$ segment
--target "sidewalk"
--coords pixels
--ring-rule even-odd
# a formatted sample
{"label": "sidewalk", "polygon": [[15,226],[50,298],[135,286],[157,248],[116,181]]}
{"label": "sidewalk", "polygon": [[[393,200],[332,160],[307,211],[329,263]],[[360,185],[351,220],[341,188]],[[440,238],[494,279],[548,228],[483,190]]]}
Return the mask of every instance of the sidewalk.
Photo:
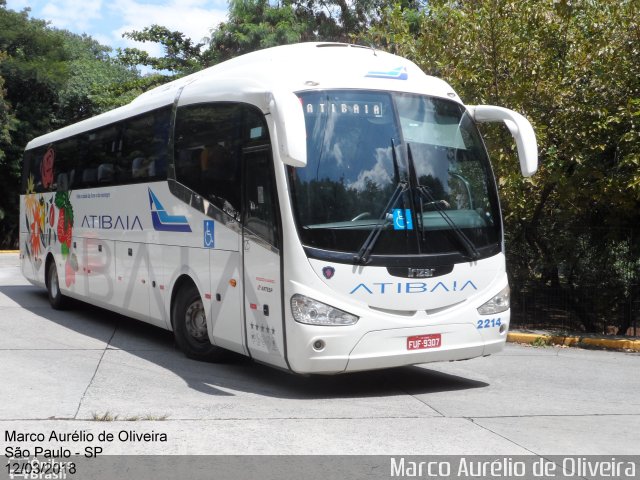
{"label": "sidewalk", "polygon": [[597,348],[640,352],[640,338],[636,337],[607,336],[587,333],[558,334],[540,330],[513,330],[508,333],[507,341],[512,343],[529,344],[536,346],[544,346],[557,345],[573,347],[592,348]]}

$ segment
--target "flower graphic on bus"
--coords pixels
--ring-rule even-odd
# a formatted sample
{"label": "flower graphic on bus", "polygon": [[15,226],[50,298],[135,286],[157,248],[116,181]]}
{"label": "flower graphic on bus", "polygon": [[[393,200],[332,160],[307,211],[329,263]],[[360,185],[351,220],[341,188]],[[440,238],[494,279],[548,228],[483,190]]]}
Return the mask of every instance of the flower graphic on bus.
{"label": "flower graphic on bus", "polygon": [[65,265],[65,283],[68,288],[75,282],[75,273],[78,268],[75,254],[71,254],[72,239],[74,219],[73,208],[71,204],[70,195],[69,191],[60,191],[55,193],[55,206],[59,208],[58,215],[57,235],[60,243],[62,256],[66,260]]}
{"label": "flower graphic on bus", "polygon": [[42,263],[41,254],[46,248],[47,244],[46,242],[47,238],[44,233],[46,222],[46,213],[45,201],[42,195],[38,198],[35,193],[35,184],[34,177],[30,175],[27,182],[27,187],[25,197],[25,221],[27,232],[25,247],[26,253],[32,260],[34,266],[38,271]]}
{"label": "flower graphic on bus", "polygon": [[42,207],[44,204],[43,197],[36,201],[32,208],[31,217],[32,215],[32,220],[30,227],[31,250],[34,256],[38,257],[43,246],[42,237],[43,226],[42,223],[43,218],[42,211],[43,211]]}
{"label": "flower graphic on bus", "polygon": [[[48,247],[58,240],[60,244],[60,251],[65,262],[64,274],[66,286],[70,287],[75,281],[75,274],[78,269],[77,257],[72,251],[72,242],[74,219],[73,208],[71,203],[70,192],[66,191],[53,194],[35,194],[35,178],[31,174],[27,181],[27,186],[25,194],[25,222],[27,230],[27,234],[24,245],[26,255],[31,261],[36,270],[40,269],[43,263],[43,257],[47,252]],[[44,177],[49,174],[49,165],[46,169],[41,166],[41,172],[44,186],[46,182]]]}
{"label": "flower graphic on bus", "polygon": [[49,148],[45,154],[42,160],[40,167],[42,184],[45,189],[49,189],[53,185],[54,177],[54,170],[55,152],[53,148]]}

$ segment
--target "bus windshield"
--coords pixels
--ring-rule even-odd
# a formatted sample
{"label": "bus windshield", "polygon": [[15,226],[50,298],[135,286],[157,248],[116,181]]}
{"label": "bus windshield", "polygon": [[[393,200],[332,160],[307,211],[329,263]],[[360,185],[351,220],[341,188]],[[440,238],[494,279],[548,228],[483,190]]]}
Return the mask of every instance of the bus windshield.
{"label": "bus windshield", "polygon": [[474,123],[460,104],[444,99],[405,93],[344,90],[299,93],[305,114],[308,162],[305,168],[288,168],[291,195],[298,232],[308,251],[352,254],[356,263],[367,245],[373,257],[459,255],[463,259],[471,249],[476,258],[485,258],[500,251],[501,225],[496,187],[486,150]]}

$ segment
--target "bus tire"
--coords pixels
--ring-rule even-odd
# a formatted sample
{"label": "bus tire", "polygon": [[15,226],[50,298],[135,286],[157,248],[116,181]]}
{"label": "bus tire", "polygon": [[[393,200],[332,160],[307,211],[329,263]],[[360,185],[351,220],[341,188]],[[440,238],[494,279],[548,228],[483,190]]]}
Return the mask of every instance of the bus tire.
{"label": "bus tire", "polygon": [[51,307],[56,310],[64,310],[68,305],[68,298],[61,293],[59,279],[56,264],[51,257],[47,263],[46,274],[46,286]]}
{"label": "bus tire", "polygon": [[188,283],[180,288],[176,295],[172,315],[174,336],[177,345],[188,358],[206,361],[217,361],[223,359],[225,351],[211,343],[207,334],[206,317],[202,300],[198,291],[194,284]]}

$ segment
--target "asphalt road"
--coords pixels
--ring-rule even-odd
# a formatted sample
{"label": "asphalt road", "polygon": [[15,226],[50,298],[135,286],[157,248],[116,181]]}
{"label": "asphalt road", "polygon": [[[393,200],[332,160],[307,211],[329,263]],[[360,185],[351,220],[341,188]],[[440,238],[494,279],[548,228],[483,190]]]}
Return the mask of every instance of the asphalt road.
{"label": "asphalt road", "polygon": [[[419,455],[436,454],[475,455],[636,455],[640,454],[640,354],[560,348],[534,348],[508,344],[503,354],[462,362],[435,364],[330,377],[298,377],[241,359],[224,364],[209,364],[188,360],[175,347],[170,333],[82,303],[63,313],[49,309],[45,291],[28,284],[19,272],[17,255],[1,254],[0,267],[0,449],[18,443],[16,432],[44,433],[47,444],[102,445],[105,454],[285,454]],[[94,435],[132,431],[150,434],[150,440],[98,441],[88,440],[49,442],[51,431]]]}

